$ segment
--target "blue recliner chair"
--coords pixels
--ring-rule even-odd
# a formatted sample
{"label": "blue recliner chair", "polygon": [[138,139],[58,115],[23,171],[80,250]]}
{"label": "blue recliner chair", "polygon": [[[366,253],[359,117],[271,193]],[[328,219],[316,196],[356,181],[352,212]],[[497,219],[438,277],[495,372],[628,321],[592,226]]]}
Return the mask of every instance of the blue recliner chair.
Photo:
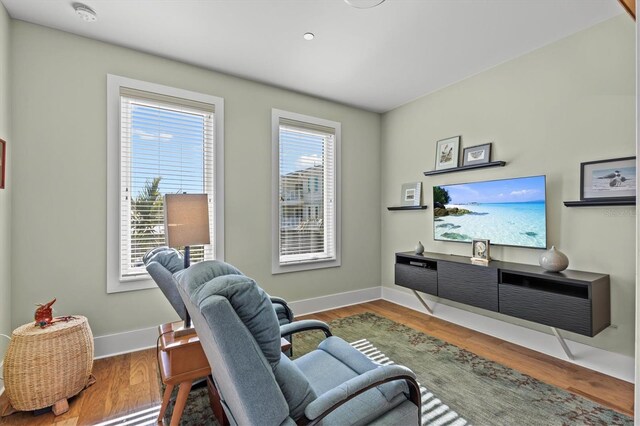
{"label": "blue recliner chair", "polygon": [[[340,338],[332,336],[327,325],[319,321],[310,320],[294,322],[281,327],[268,295],[251,278],[233,273],[235,268],[222,262],[206,260],[176,274],[179,292],[190,315],[212,369],[213,378],[227,416],[232,425],[362,425],[367,424],[408,425],[420,423],[420,391],[413,372],[405,367],[395,365],[381,366],[371,360]],[[294,333],[312,328],[321,329],[327,337],[315,350],[292,361],[279,350],[281,333]]]}

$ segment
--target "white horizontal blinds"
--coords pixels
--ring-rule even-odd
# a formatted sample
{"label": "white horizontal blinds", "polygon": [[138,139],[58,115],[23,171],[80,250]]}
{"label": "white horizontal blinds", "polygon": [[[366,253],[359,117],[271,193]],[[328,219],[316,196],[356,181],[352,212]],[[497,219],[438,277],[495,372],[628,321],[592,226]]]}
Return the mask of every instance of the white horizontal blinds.
{"label": "white horizontal blinds", "polygon": [[279,189],[280,197],[279,220],[279,253],[281,265],[321,260],[332,260],[336,258],[336,220],[335,197],[335,129],[309,123],[296,121],[280,117],[279,124]]}
{"label": "white horizontal blinds", "polygon": [[[212,204],[214,187],[214,105],[124,88],[120,89],[121,110],[120,130],[121,134],[121,204],[120,267],[121,279],[147,273],[141,259],[148,250],[165,244],[164,229],[163,195],[178,193],[209,193],[209,216],[212,242],[214,240],[214,209]],[[192,246],[191,257],[193,261],[214,258],[213,246]]]}

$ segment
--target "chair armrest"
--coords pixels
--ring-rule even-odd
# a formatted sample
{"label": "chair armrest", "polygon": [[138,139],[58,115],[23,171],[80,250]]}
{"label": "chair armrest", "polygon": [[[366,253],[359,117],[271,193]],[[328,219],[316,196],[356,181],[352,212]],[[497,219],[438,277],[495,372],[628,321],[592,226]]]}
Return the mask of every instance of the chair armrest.
{"label": "chair armrest", "polygon": [[314,425],[318,423],[335,409],[362,393],[381,384],[396,380],[406,380],[410,391],[410,400],[416,405],[416,409],[420,409],[420,393],[419,386],[416,381],[416,376],[411,370],[403,366],[397,365],[387,365],[370,370],[365,373],[351,379],[321,395],[307,406],[305,410],[305,418],[297,423],[301,425]]}
{"label": "chair armrest", "polygon": [[294,334],[300,332],[314,330],[319,330],[323,331],[326,337],[332,336],[329,326],[325,323],[321,321],[315,320],[301,320],[280,326],[281,335],[284,336]]}
{"label": "chair armrest", "polygon": [[294,318],[293,312],[289,307],[286,301],[286,300],[283,299],[279,297],[270,296],[271,303],[281,305],[285,308],[287,317],[289,321],[289,322],[293,322]]}

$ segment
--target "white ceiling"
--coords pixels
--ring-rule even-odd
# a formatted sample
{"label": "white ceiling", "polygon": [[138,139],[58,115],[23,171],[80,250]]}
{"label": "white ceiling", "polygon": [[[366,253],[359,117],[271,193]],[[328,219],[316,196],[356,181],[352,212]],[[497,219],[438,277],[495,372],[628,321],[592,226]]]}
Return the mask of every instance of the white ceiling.
{"label": "white ceiling", "polygon": [[[378,112],[384,112],[508,60],[572,34],[623,12],[617,0],[388,0],[374,9],[357,9],[349,6],[342,0],[84,0],[98,14],[98,22],[86,23],[75,14],[70,0],[0,0],[13,18],[31,22],[196,65]],[[304,41],[302,34],[312,31],[317,37],[311,41]]]}

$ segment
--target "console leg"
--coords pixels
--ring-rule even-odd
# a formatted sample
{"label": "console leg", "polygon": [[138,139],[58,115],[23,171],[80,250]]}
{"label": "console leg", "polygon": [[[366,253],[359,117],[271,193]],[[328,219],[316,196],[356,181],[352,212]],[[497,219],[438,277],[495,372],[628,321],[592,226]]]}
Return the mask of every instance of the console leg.
{"label": "console leg", "polygon": [[550,327],[552,331],[558,340],[566,355],[570,360],[574,360],[574,357],[565,341],[558,331],[555,327]]}
{"label": "console leg", "polygon": [[414,294],[425,308],[431,316],[432,314],[433,316],[433,311],[431,307],[429,307],[427,303],[420,295],[416,290],[412,290]]}

